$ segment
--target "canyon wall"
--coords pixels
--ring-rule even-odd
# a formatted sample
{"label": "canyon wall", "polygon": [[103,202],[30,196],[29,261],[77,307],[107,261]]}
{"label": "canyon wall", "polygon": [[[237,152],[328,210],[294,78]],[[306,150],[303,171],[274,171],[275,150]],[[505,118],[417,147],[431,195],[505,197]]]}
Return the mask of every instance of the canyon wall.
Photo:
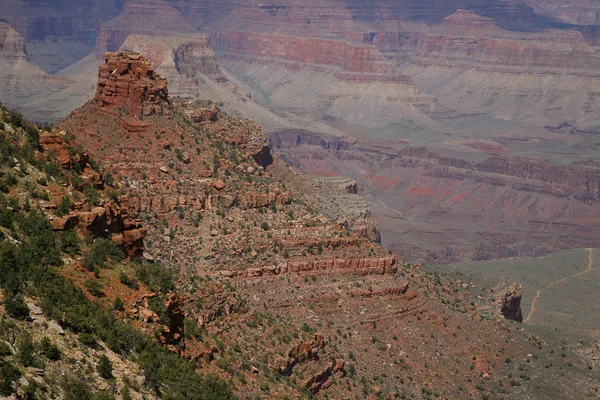
{"label": "canyon wall", "polygon": [[574,165],[559,165],[544,161],[517,157],[490,157],[482,162],[466,161],[422,148],[389,146],[383,149],[367,142],[354,142],[307,133],[280,132],[272,135],[272,143],[284,159],[314,174],[343,174],[357,180],[371,200],[371,208],[382,230],[383,239],[403,260],[427,262],[448,262],[468,258],[481,259],[539,255],[560,249],[575,247],[594,247],[600,245],[600,237],[596,228],[600,222],[600,172],[597,167]]}
{"label": "canyon wall", "polygon": [[101,23],[114,18],[122,9],[124,0],[113,0],[109,1],[89,0],[81,2],[76,2],[65,0],[47,0],[34,2],[23,0],[8,0],[3,2],[0,12],[0,17],[8,21],[19,34],[24,38],[30,60],[49,73],[54,73],[80,60],[89,54],[93,49]]}

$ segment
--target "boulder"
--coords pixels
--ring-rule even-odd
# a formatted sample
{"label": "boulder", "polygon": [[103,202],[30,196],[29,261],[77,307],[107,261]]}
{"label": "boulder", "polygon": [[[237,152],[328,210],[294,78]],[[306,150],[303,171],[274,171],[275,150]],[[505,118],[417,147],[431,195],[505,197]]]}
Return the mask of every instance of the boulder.
{"label": "boulder", "polygon": [[224,182],[223,182],[219,180],[211,182],[211,186],[215,189],[217,190],[221,190],[225,188],[225,186]]}
{"label": "boulder", "polygon": [[506,319],[513,320],[519,322],[523,321],[521,306],[522,295],[523,289],[522,285],[517,282],[515,282],[505,290],[500,297],[499,307],[501,312]]}
{"label": "boulder", "polygon": [[51,226],[51,230],[56,231],[64,231],[69,230],[73,228],[78,224],[79,220],[78,215],[69,215],[64,217],[55,217],[51,218],[50,222]]}

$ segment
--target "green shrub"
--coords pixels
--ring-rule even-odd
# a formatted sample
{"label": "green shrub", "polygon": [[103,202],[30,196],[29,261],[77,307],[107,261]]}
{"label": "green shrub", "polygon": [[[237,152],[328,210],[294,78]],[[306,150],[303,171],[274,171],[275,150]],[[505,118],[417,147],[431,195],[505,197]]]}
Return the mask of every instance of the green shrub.
{"label": "green shrub", "polygon": [[168,270],[159,263],[149,264],[151,263],[136,263],[134,265],[137,277],[142,283],[152,290],[157,290],[162,293],[166,293],[170,291],[174,291],[176,287],[172,271]]}
{"label": "green shrub", "polygon": [[52,361],[55,361],[60,359],[62,355],[61,351],[60,350],[57,345],[53,344],[47,349],[46,354],[45,354],[48,359]]}
{"label": "green shrub", "polygon": [[39,347],[40,350],[49,360],[54,361],[61,359],[61,352],[59,348],[55,344],[51,343],[50,339],[46,336],[41,340]]}
{"label": "green shrub", "polygon": [[97,341],[96,337],[92,334],[85,332],[84,332],[79,335],[79,341],[86,346],[90,347],[94,347],[97,345]]}
{"label": "green shrub", "polygon": [[104,390],[103,390],[93,394],[91,398],[93,400],[116,400],[116,397],[108,392]]}
{"label": "green shrub", "polygon": [[84,267],[89,271],[96,271],[100,268],[106,268],[106,263],[111,259],[118,261],[122,260],[125,257],[122,251],[112,240],[101,238],[95,241],[92,245],[89,253],[85,258],[83,262]]}
{"label": "green shrub", "polygon": [[98,206],[100,202],[100,197],[99,193],[96,189],[92,188],[88,188],[85,193],[86,198],[88,201],[88,205],[91,206]]}
{"label": "green shrub", "polygon": [[4,300],[4,304],[6,312],[12,317],[18,319],[25,320],[29,315],[29,310],[24,301],[23,297],[20,295],[16,295],[9,292]]}
{"label": "green shrub", "polygon": [[36,362],[35,355],[35,345],[31,336],[29,333],[23,333],[17,342],[17,359],[19,363],[25,367],[31,366]]}
{"label": "green shrub", "polygon": [[111,362],[106,355],[102,355],[98,361],[97,370],[100,376],[105,379],[109,379],[113,378],[112,372],[113,368]]}
{"label": "green shrub", "polygon": [[8,228],[10,229],[13,225],[13,212],[4,207],[0,207],[0,226],[3,227]]}
{"label": "green shrub", "polygon": [[129,287],[135,290],[139,290],[139,286],[135,279],[132,278],[123,271],[121,271],[119,275],[120,282]]}
{"label": "green shrub", "polygon": [[3,341],[0,341],[0,357],[13,355],[12,354],[12,351],[9,345]]}
{"label": "green shrub", "polygon": [[92,396],[91,391],[87,383],[82,379],[78,377],[67,375],[61,383],[61,387],[63,390],[65,400],[92,400]]}
{"label": "green shrub", "polygon": [[104,286],[101,282],[96,279],[88,279],[84,284],[85,287],[90,293],[91,294],[96,297],[100,297],[104,296],[103,290]]}
{"label": "green shrub", "polygon": [[67,231],[59,233],[59,247],[61,251],[73,257],[81,254],[81,240],[78,235],[76,231],[72,230]]}
{"label": "green shrub", "polygon": [[72,202],[69,196],[64,196],[61,201],[59,205],[57,206],[56,213],[57,216],[62,217],[68,214],[69,213],[72,206]]}
{"label": "green shrub", "polygon": [[123,311],[124,309],[124,303],[119,296],[114,300],[113,304],[113,308],[114,310]]}
{"label": "green shrub", "polygon": [[14,390],[13,386],[13,382],[17,381],[21,376],[21,374],[17,368],[10,363],[5,361],[0,360],[0,396],[10,396]]}

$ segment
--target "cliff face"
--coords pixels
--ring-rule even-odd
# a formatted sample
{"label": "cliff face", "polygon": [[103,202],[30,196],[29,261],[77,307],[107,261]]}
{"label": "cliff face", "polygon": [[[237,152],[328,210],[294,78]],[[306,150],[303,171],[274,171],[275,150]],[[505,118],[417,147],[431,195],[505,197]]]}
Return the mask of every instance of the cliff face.
{"label": "cliff face", "polygon": [[477,15],[471,11],[460,11],[447,17],[442,25],[426,29],[416,26],[400,32],[375,35],[373,42],[390,58],[396,59],[398,63],[409,64],[403,71],[414,78],[417,85],[425,91],[436,96],[443,105],[461,112],[483,112],[501,119],[522,122],[536,126],[557,128],[566,122],[577,131],[593,131],[599,116],[595,109],[596,93],[599,86],[598,54],[591,45],[596,41],[590,32],[586,36],[575,30],[546,30],[538,32],[515,32],[502,29],[491,19]]}
{"label": "cliff face", "polygon": [[46,98],[52,94],[67,87],[69,80],[62,77],[50,76],[30,61],[25,49],[25,40],[8,23],[0,22],[0,100],[7,106],[15,108],[31,110],[35,107],[28,107],[28,103],[40,98]]}
{"label": "cliff face", "polygon": [[390,143],[385,147],[371,142],[325,137],[309,133],[297,134],[281,132],[272,136],[272,143],[284,159],[315,175],[343,174],[352,177],[373,196],[371,208],[382,229],[384,242],[397,252],[404,260],[434,262],[449,262],[467,258],[482,259],[529,255],[534,256],[560,249],[575,247],[597,246],[600,242],[596,227],[600,205],[600,173],[596,166],[558,165],[545,161],[516,157],[488,157],[486,161],[476,162],[442,155],[424,148],[402,147]]}
{"label": "cliff face", "polygon": [[[111,236],[116,243],[127,244],[146,261],[122,265],[111,262],[93,274],[70,260],[57,270],[84,290],[79,298],[88,296],[107,308],[94,315],[111,315],[129,324],[127,342],[139,331],[154,334],[152,340],[191,363],[167,367],[152,381],[136,385],[136,392],[159,396],[154,381],[181,398],[192,398],[186,382],[198,374],[214,373],[230,381],[237,395],[266,390],[271,397],[300,396],[307,390],[317,395],[338,398],[356,397],[355,381],[364,382],[363,395],[402,397],[394,387],[403,380],[402,392],[416,398],[427,388],[449,398],[495,393],[501,381],[503,392],[539,397],[539,390],[570,388],[568,397],[581,398],[583,391],[597,387],[597,379],[577,357],[567,378],[558,367],[555,375],[543,374],[522,378],[517,389],[510,382],[539,346],[549,351],[539,351],[540,367],[557,361],[549,345],[490,313],[484,322],[476,309],[494,303],[494,289],[483,290],[476,282],[462,283],[450,275],[428,273],[420,267],[401,263],[397,256],[365,237],[359,223],[368,221],[368,212],[351,199],[359,189],[356,182],[331,178],[318,182],[271,155],[271,147],[257,124],[229,116],[207,101],[168,99],[165,82],[144,56],[125,52],[107,54],[99,73],[97,97],[55,125],[64,132],[46,136],[42,141],[63,164],[82,174],[72,174],[76,185],[100,188],[103,184],[99,171],[90,171],[89,154],[64,147],[61,138],[77,137],[114,179],[112,185],[120,191],[118,206],[103,197],[95,200],[90,189],[81,204],[74,205],[66,220],[52,218],[55,231],[77,223],[87,230]],[[435,167],[475,170],[478,165],[418,150],[402,153],[401,162],[429,163]],[[307,133],[297,143],[328,143],[341,159],[356,146],[369,149],[365,142],[348,138],[310,140]],[[386,152],[380,144],[367,153],[381,162],[397,160],[395,149]],[[155,358],[149,354],[144,346],[144,355],[131,361],[147,360],[136,374],[155,372]],[[55,378],[74,366],[48,362],[45,373]],[[119,380],[130,370],[117,366],[114,375]],[[76,320],[82,314],[52,311]],[[86,211],[81,208],[91,201],[103,203]],[[107,342],[118,324],[107,326]],[[47,187],[70,192],[53,181]],[[108,380],[91,380],[98,388]],[[316,169],[320,162],[319,153],[312,161]],[[161,265],[178,275],[174,280]],[[353,216],[347,216],[349,207],[357,209]],[[146,251],[136,246],[143,238]],[[187,374],[181,390],[181,371]],[[368,156],[358,153],[353,162]],[[24,194],[25,184],[15,189]],[[170,366],[179,359],[167,358]]]}
{"label": "cliff face", "polygon": [[123,0],[102,1],[94,0],[76,3],[65,0],[54,0],[35,2],[19,0],[7,0],[0,11],[0,16],[6,19],[25,40],[30,60],[49,73],[53,73],[78,61],[89,54],[93,49],[95,40],[102,22],[109,20],[118,14],[123,5]]}
{"label": "cliff face", "polygon": [[[94,41],[97,60],[101,61],[105,51],[117,51],[131,35],[139,37],[127,46],[145,49],[158,68],[173,81],[172,93],[197,96],[201,91],[229,105],[230,109],[278,127],[316,128],[314,121],[286,122],[249,101],[250,93],[269,107],[296,111],[292,120],[306,112],[318,118],[332,116],[353,127],[384,129],[407,120],[427,128],[444,130],[448,124],[440,118],[457,113],[483,112],[500,119],[577,132],[593,132],[597,126],[598,57],[594,48],[600,36],[595,26],[558,24],[540,10],[555,10],[559,7],[552,1],[489,1],[454,0],[446,2],[399,2],[384,0],[366,3],[349,0],[331,0],[315,3],[285,0],[266,5],[256,1],[138,0],[110,2],[103,7],[94,1],[69,8],[58,0],[37,5],[24,11],[22,1],[12,0],[3,13],[25,39],[31,60],[54,72],[59,58],[68,65],[91,51],[90,43]],[[192,39],[199,31],[206,34],[225,70],[241,81],[232,85],[221,75],[202,38]],[[595,10],[594,5],[583,1],[563,5],[562,11],[573,9]],[[202,75],[214,75],[221,85],[213,85]],[[157,38],[154,46],[140,40],[140,36]],[[334,123],[326,129],[345,130]],[[178,35],[185,37],[177,43],[172,39]],[[176,67],[169,72],[171,58]],[[165,46],[173,53],[166,56]]]}
{"label": "cliff face", "polygon": [[[592,76],[596,76],[597,55],[592,47],[585,43],[583,37],[579,32],[551,30],[540,33],[516,33],[500,29],[491,18],[482,17],[470,11],[459,10],[458,12],[446,18],[442,26],[422,34],[416,33],[412,39],[397,46],[415,45],[415,62],[425,67],[428,65],[426,60],[430,59],[432,64],[443,65],[447,67],[482,69],[491,73],[496,65],[498,72],[526,73],[532,71],[552,73],[554,68],[557,72],[566,69],[576,69],[585,76],[587,70]],[[505,71],[502,66],[510,67]]]}
{"label": "cliff face", "polygon": [[565,23],[581,25],[598,25],[600,21],[600,7],[596,1],[592,0],[569,0],[565,1],[557,0],[527,0],[527,3],[539,14],[558,21]]}
{"label": "cliff face", "polygon": [[[200,268],[230,277],[248,277],[285,274],[326,273],[333,271],[364,274],[393,272],[396,268],[397,258],[363,237],[378,239],[376,224],[368,221],[368,211],[347,217],[342,202],[326,216],[309,212],[305,207],[292,202],[295,191],[307,184],[317,193],[338,192],[333,186],[328,189],[271,157],[269,145],[256,123],[236,121],[222,114],[214,105],[189,102],[173,107],[167,95],[166,80],[155,73],[150,63],[145,57],[129,53],[107,53],[104,64],[100,67],[97,93],[94,100],[59,125],[71,133],[82,123],[84,128],[75,133],[106,166],[112,168],[132,188],[129,199],[124,202],[129,210],[138,215],[163,215],[172,227],[167,234],[160,228],[149,233],[156,247],[150,252],[157,254],[168,247],[181,249],[164,261],[174,265],[187,265],[189,269]],[[273,214],[262,227],[245,226],[244,219],[258,217],[266,208]],[[220,223],[221,228],[217,229],[213,217],[197,219],[199,226],[195,227],[190,218],[215,214],[228,213],[232,217]],[[302,195],[304,201],[315,205],[327,198]],[[244,265],[239,259],[223,259],[222,254],[237,253],[248,262]],[[191,261],[199,250],[206,256],[201,265]],[[308,247],[314,256],[302,257]],[[263,242],[267,234],[273,239],[269,243]],[[254,267],[258,254],[263,261]],[[233,153],[226,156],[223,145]],[[179,213],[190,217],[178,220]],[[170,236],[177,230],[177,240]],[[115,147],[126,151],[116,153]],[[256,249],[247,253],[246,248]]]}
{"label": "cliff face", "polygon": [[170,102],[168,97],[167,84],[166,80],[161,77],[155,75],[153,68],[148,60],[138,55],[121,53],[117,55],[113,53],[105,53],[105,63],[99,67],[99,76],[95,100],[101,107],[126,109],[129,114],[135,116],[144,115],[161,114],[169,108]]}
{"label": "cliff face", "polygon": [[0,23],[0,58],[3,63],[9,63],[21,60],[27,60],[27,56],[25,53],[23,38],[7,23]]}
{"label": "cliff face", "polygon": [[167,2],[159,0],[130,0],[125,5],[121,14],[114,19],[102,24],[96,44],[95,54],[97,58],[101,58],[105,52],[118,50],[130,34],[147,34],[160,36],[161,33],[194,33],[195,29],[188,23],[178,11],[170,7]]}

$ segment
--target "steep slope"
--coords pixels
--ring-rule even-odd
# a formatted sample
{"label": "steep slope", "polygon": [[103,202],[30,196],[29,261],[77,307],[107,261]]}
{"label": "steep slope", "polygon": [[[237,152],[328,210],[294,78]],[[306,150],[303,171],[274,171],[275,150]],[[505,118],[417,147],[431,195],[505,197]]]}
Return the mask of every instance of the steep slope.
{"label": "steep slope", "polygon": [[82,59],[93,51],[96,38],[102,22],[109,20],[119,13],[124,4],[122,0],[103,1],[93,0],[87,0],[74,3],[68,0],[53,0],[32,2],[25,0],[5,0],[2,5],[0,16],[11,24],[25,40],[30,60],[45,71],[52,74]]}
{"label": "steep slope", "polygon": [[[536,361],[529,367],[527,354],[539,354],[540,363],[554,358],[551,343],[531,344],[528,337],[500,315],[493,300],[481,298],[481,306],[491,320],[484,322],[465,298],[468,286],[457,286],[451,277],[440,277],[399,262],[396,256],[366,238],[368,211],[348,215],[347,202],[336,200],[327,210],[323,204],[328,195],[338,200],[343,192],[350,197],[356,190],[353,183],[334,182],[318,183],[272,156],[267,142],[256,123],[234,119],[218,110],[213,104],[190,100],[174,101],[167,96],[165,81],[155,73],[145,57],[131,53],[106,53],[95,98],[58,125],[79,138],[124,187],[123,207],[144,221],[149,229],[144,257],[181,273],[180,286],[195,294],[198,283],[218,281],[225,287],[236,286],[241,305],[218,297],[195,321],[214,335],[215,348],[187,343],[184,352],[204,368],[230,377],[237,393],[268,393],[271,398],[303,397],[307,390],[321,397],[431,395],[455,398],[499,394],[540,398],[561,384],[565,378],[577,382],[564,394],[574,399],[598,385],[586,370],[586,360],[568,353],[573,369],[563,378],[557,370],[540,370]],[[510,379],[520,369],[526,370],[519,379]]]}
{"label": "steep slope", "polygon": [[[350,123],[370,127],[388,125],[404,118],[428,125],[436,125],[428,116],[443,111],[436,104],[435,99],[422,93],[372,45],[363,43],[363,26],[354,21],[351,14],[344,5],[334,1],[307,8],[296,1],[269,7],[254,2],[215,5],[210,19],[192,20],[206,33],[222,65],[254,90],[256,97],[273,106],[321,116],[328,114],[345,119]],[[201,10],[185,9],[191,19],[208,11],[212,5],[196,4]]]}
{"label": "steep slope", "polygon": [[29,119],[39,121],[55,120],[63,116],[69,110],[78,107],[86,101],[87,97],[85,90],[92,85],[93,72],[97,67],[92,59],[85,59],[80,62],[82,69],[68,76],[57,76],[48,74],[30,61],[24,46],[25,40],[9,25],[0,21],[0,61],[3,65],[0,69],[0,99],[8,106],[22,110]]}
{"label": "steep slope", "polygon": [[443,104],[463,112],[480,111],[499,118],[568,131],[587,131],[594,132],[598,129],[597,96],[598,88],[597,51],[586,43],[580,32],[555,30],[536,33],[515,33],[499,29],[492,20],[467,11],[460,11],[446,19],[442,26],[421,31],[405,32],[402,39],[389,35],[382,37],[379,46],[391,57],[396,57],[397,62],[407,65],[404,71],[415,78],[416,83],[424,90],[438,97]]}
{"label": "steep slope", "polygon": [[590,0],[571,0],[567,1],[553,0],[527,0],[527,3],[539,14],[561,22],[579,25],[599,25],[600,21],[600,7],[597,2]]}
{"label": "steep slope", "polygon": [[2,64],[0,71],[0,78],[2,81],[1,98],[3,102],[12,107],[19,106],[27,101],[32,97],[43,93],[48,94],[65,84],[61,79],[57,79],[50,76],[30,62],[25,52],[23,39],[11,26],[4,22],[0,22],[0,60]]}
{"label": "steep slope", "polygon": [[280,132],[271,136],[271,142],[285,160],[315,175],[343,175],[356,179],[370,197],[376,217],[382,228],[384,242],[400,255],[402,259],[417,262],[446,262],[468,258],[481,259],[539,255],[565,248],[599,246],[600,240],[597,230],[600,189],[600,173],[596,165],[561,165],[537,159],[504,155],[506,150],[501,146],[483,142],[465,142],[463,146],[470,146],[488,152],[483,161],[468,161],[454,157],[442,149],[432,150],[391,143],[385,144],[320,136],[304,132]]}

